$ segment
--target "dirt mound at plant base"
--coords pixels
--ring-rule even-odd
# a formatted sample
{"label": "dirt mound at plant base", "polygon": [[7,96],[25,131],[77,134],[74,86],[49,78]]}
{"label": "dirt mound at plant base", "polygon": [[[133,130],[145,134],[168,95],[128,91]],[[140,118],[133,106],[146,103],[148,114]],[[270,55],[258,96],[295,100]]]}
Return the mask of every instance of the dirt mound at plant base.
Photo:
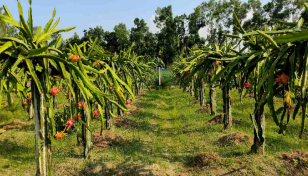
{"label": "dirt mound at plant base", "polygon": [[[222,124],[223,122],[224,116],[223,112],[222,114],[216,116],[208,121],[208,123],[213,124]],[[232,118],[232,123],[238,123],[238,121],[236,119]]]}
{"label": "dirt mound at plant base", "polygon": [[233,146],[238,145],[243,143],[252,144],[253,142],[253,138],[250,136],[242,132],[238,132],[234,133],[220,137],[218,141],[220,145],[225,146]]}
{"label": "dirt mound at plant base", "polygon": [[297,150],[290,153],[286,153],[282,154],[282,158],[281,159],[285,161],[286,164],[288,169],[292,174],[293,175],[308,175],[308,152],[301,151]]}
{"label": "dirt mound at plant base", "polygon": [[117,135],[111,131],[107,130],[104,130],[101,136],[99,132],[94,133],[93,136],[93,144],[95,147],[99,147],[103,148],[111,146],[115,144],[121,143],[125,140],[122,137]]}
{"label": "dirt mound at plant base", "polygon": [[193,158],[191,162],[192,166],[196,167],[200,167],[201,168],[207,166],[211,167],[214,166],[215,166],[220,163],[221,159],[219,155],[217,153],[213,152],[201,152],[203,153],[199,153],[194,157]]}
{"label": "dirt mound at plant base", "polygon": [[117,118],[113,118],[113,120],[114,124],[118,127],[122,127],[126,128],[131,127],[137,127],[137,123],[126,118],[120,117],[115,117]]}
{"label": "dirt mound at plant base", "polygon": [[124,112],[124,116],[133,115],[134,115],[144,112],[140,109],[138,109],[140,108],[134,105],[130,105],[129,104],[128,109],[130,111]]}
{"label": "dirt mound at plant base", "polygon": [[200,100],[196,100],[192,103],[196,104],[200,104]]}
{"label": "dirt mound at plant base", "polygon": [[206,106],[200,107],[202,108],[195,111],[197,113],[209,113],[211,111],[210,106],[208,103]]}

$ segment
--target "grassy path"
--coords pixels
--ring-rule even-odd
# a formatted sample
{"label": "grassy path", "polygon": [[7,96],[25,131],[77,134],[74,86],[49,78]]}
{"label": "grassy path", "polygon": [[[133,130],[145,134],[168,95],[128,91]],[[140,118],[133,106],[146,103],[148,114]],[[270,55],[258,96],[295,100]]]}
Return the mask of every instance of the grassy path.
{"label": "grassy path", "polygon": [[[139,108],[127,118],[132,126],[123,126],[115,129],[115,133],[121,135],[130,142],[107,151],[102,156],[102,160],[109,165],[111,173],[118,175],[144,175],[148,174],[159,175],[241,175],[249,174],[260,175],[280,175],[288,172],[283,164],[278,157],[284,152],[289,152],[294,149],[298,149],[307,150],[307,141],[295,141],[298,131],[292,128],[287,131],[288,135],[283,137],[277,134],[278,129],[273,122],[271,118],[267,118],[267,157],[248,155],[252,143],[246,142],[240,143],[234,146],[226,145],[222,146],[219,142],[220,137],[236,132],[242,132],[252,137],[253,129],[248,115],[253,111],[253,98],[248,98],[244,99],[243,104],[240,105],[237,92],[232,92],[233,100],[233,115],[237,122],[230,131],[223,131],[223,124],[213,125],[206,123],[213,117],[206,113],[195,113],[200,107],[188,93],[184,93],[179,89],[165,89],[163,90],[155,90],[139,97],[137,104],[133,105]],[[202,169],[191,165],[193,158],[203,152],[212,152],[220,157],[217,159],[210,157],[210,165]],[[218,113],[222,112],[221,90],[217,92]],[[292,125],[299,129],[298,123]],[[94,166],[90,164],[90,169]],[[270,117],[268,112],[265,114]]]}
{"label": "grassy path", "polygon": [[[285,136],[276,134],[278,129],[272,121],[268,112],[266,122],[267,127],[266,136],[266,156],[257,156],[248,154],[251,145],[248,141],[234,145],[220,145],[219,138],[232,133],[239,132],[252,136],[252,128],[249,116],[253,107],[253,100],[249,98],[244,99],[243,105],[239,103],[237,92],[232,92],[233,102],[233,115],[237,122],[230,131],[223,131],[223,124],[213,125],[206,122],[212,118],[208,113],[195,113],[200,108],[188,94],[179,89],[154,90],[138,97],[138,101],[131,106],[132,112],[126,117],[125,123],[117,124],[113,132],[124,139],[108,148],[94,148],[91,160],[85,162],[82,157],[82,147],[76,145],[76,136],[73,132],[63,139],[53,141],[53,175],[184,175],[282,175],[290,173],[289,168],[284,165],[280,158],[281,154],[295,150],[308,150],[307,140],[297,140],[300,119],[291,122]],[[21,128],[7,131],[0,136],[0,175],[33,175],[35,171],[35,166],[33,122],[22,122],[27,124]],[[201,168],[192,166],[193,158],[202,152],[214,154],[208,158],[207,166]],[[222,112],[221,92],[219,90],[217,95],[218,113]],[[94,120],[93,127],[99,132],[99,120]],[[0,120],[0,125],[4,124]]]}

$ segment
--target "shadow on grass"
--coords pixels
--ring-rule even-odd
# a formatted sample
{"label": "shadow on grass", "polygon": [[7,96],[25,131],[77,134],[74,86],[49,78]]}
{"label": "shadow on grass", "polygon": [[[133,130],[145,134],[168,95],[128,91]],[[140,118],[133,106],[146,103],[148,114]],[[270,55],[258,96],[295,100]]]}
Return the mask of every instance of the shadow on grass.
{"label": "shadow on grass", "polygon": [[138,131],[155,131],[157,127],[157,125],[149,123],[149,119],[154,119],[152,118],[156,115],[150,112],[143,111],[135,114],[131,114],[130,116],[125,117],[121,117],[121,118],[124,122],[115,123],[116,127],[127,129],[134,129]]}
{"label": "shadow on grass", "polygon": [[[300,150],[304,148],[305,146],[304,147],[303,143],[300,143],[292,141],[288,141],[281,135],[278,134],[274,136],[272,135],[266,137],[266,150],[268,153],[285,152],[290,152],[293,150]],[[307,141],[306,144],[307,146]]]}
{"label": "shadow on grass", "polygon": [[34,148],[25,146],[18,143],[18,141],[13,141],[6,139],[5,140],[0,142],[0,153],[1,157],[2,157],[14,162],[28,163],[32,163],[34,160],[35,156],[33,150],[34,152]]}
{"label": "shadow on grass", "polygon": [[243,166],[243,167],[236,169],[232,169],[234,170],[220,175],[221,176],[226,176],[235,174],[240,171],[243,170],[247,169],[247,166]]}
{"label": "shadow on grass", "polygon": [[[116,155],[121,156],[125,159],[122,163],[115,166],[109,167],[106,166],[105,163],[111,164],[118,161],[106,159],[99,158],[98,160],[94,161],[90,161],[86,164],[85,169],[81,172],[85,175],[143,175],[140,173],[148,173],[145,175],[150,175],[152,171],[143,169],[143,165],[127,164],[133,161],[134,162],[138,162],[151,164],[156,163],[154,159],[151,155],[151,147],[150,145],[139,140],[129,140],[117,141],[112,144],[107,150],[113,151]],[[94,149],[96,153],[105,153],[105,149],[101,150],[98,146]]]}
{"label": "shadow on grass", "polygon": [[154,174],[152,170],[146,168],[147,164],[139,164],[141,165],[133,164],[122,163],[114,166],[106,165],[104,161],[101,159],[99,160],[94,162],[90,162],[86,163],[85,169],[83,170],[79,173],[80,175],[93,176],[102,176],[100,175],[109,176],[117,175],[120,176],[130,176],[128,175],[138,176],[143,175],[154,176]]}

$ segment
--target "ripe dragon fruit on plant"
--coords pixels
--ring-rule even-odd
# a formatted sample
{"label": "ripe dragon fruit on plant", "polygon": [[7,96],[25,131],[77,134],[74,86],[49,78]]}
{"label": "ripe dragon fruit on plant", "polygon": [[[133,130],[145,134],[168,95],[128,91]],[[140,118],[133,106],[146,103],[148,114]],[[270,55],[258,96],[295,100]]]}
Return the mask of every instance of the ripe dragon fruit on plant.
{"label": "ripe dragon fruit on plant", "polygon": [[246,89],[250,89],[251,85],[249,82],[245,82],[244,85],[245,90]]}
{"label": "ripe dragon fruit on plant", "polygon": [[59,92],[58,88],[56,87],[54,87],[50,89],[50,94],[54,96],[58,94]]}
{"label": "ripe dragon fruit on plant", "polygon": [[73,127],[74,122],[72,118],[71,118],[67,121],[66,126],[67,131],[72,125]]}
{"label": "ripe dragon fruit on plant", "polygon": [[94,118],[95,117],[98,117],[99,115],[99,110],[95,110],[93,113]]}
{"label": "ripe dragon fruit on plant", "polygon": [[25,107],[29,104],[27,102],[23,102],[22,105],[24,107]]}
{"label": "ripe dragon fruit on plant", "polygon": [[283,74],[279,75],[277,73],[277,78],[275,79],[275,83],[279,83],[280,86],[285,85],[287,85],[289,80],[289,77],[287,75]]}
{"label": "ripe dragon fruit on plant", "polygon": [[78,62],[79,60],[79,55],[78,54],[74,54],[70,57],[71,61],[75,62]]}
{"label": "ripe dragon fruit on plant", "polygon": [[129,99],[127,101],[126,99],[126,104],[129,105],[131,103]]}
{"label": "ripe dragon fruit on plant", "polygon": [[67,134],[62,132],[57,132],[57,134],[55,136],[56,139],[61,139]]}

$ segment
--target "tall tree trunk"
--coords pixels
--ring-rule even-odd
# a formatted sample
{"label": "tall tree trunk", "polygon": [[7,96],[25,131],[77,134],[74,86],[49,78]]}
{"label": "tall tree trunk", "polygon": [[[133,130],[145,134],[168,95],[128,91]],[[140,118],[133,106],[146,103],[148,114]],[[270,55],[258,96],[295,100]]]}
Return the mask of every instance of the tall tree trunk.
{"label": "tall tree trunk", "polygon": [[210,103],[211,115],[216,115],[216,93],[215,84],[212,84],[210,87],[209,91],[210,97]]}
{"label": "tall tree trunk", "polygon": [[[101,121],[101,127],[100,132],[100,136],[102,136],[104,128],[104,117],[106,120],[106,113],[104,113],[101,111],[100,111]],[[102,107],[100,105],[97,106]],[[102,108],[99,109],[101,110]]]}
{"label": "tall tree trunk", "polygon": [[204,103],[204,86],[203,81],[201,78],[200,85],[200,106],[203,107]]}
{"label": "tall tree trunk", "polygon": [[[37,167],[37,171],[36,176],[42,176],[40,175],[46,176],[50,174],[49,169],[49,162],[48,158],[50,157],[49,154],[48,149],[49,141],[47,136],[48,132],[47,123],[47,116],[45,115],[45,111],[44,102],[45,102],[43,93],[39,93],[38,89],[35,83],[36,82],[32,82],[32,92],[34,105],[35,125],[35,139],[36,153]],[[45,82],[43,81],[41,77],[41,82]]]}
{"label": "tall tree trunk", "polygon": [[7,98],[9,108],[11,105],[12,107],[13,102],[13,98],[9,92],[7,94]]}
{"label": "tall tree trunk", "polygon": [[118,106],[117,111],[118,116],[121,116],[119,117],[123,116],[123,112]]}
{"label": "tall tree trunk", "polygon": [[[81,135],[82,141],[81,139],[84,149],[84,157],[86,158],[87,153],[86,148],[86,127],[83,123],[82,128]],[[81,112],[81,119],[85,122],[86,122],[86,118],[87,120],[85,109],[82,108],[80,114]],[[77,139],[78,141],[78,138]]]}
{"label": "tall tree trunk", "polygon": [[306,113],[306,100],[304,100],[304,102],[302,104],[302,117],[301,128],[299,136],[300,139],[302,139],[304,130],[305,123]]}
{"label": "tall tree trunk", "polygon": [[139,93],[138,83],[136,83],[135,86],[135,95],[138,95]]}
{"label": "tall tree trunk", "polygon": [[35,89],[37,89],[36,86],[35,87],[33,83],[32,86],[32,91],[34,106],[35,125],[35,140],[36,156],[36,160],[37,168],[36,175],[39,176],[40,176],[42,172],[41,161],[41,154],[40,150],[41,146],[40,137],[40,119],[39,98],[38,90]]}
{"label": "tall tree trunk", "polygon": [[197,79],[194,78],[193,80],[194,88],[194,96],[197,101],[199,98],[198,92]]}
{"label": "tall tree trunk", "polygon": [[2,95],[3,91],[3,85],[4,87],[3,83],[4,85],[4,80],[2,79],[0,79],[0,111],[2,107],[2,103],[3,97]]}
{"label": "tall tree trunk", "polygon": [[42,122],[41,123],[41,130],[42,132],[41,137],[43,150],[43,154],[42,158],[43,162],[43,174],[44,176],[47,175],[48,155],[48,149],[47,132],[47,120],[45,115],[44,98],[44,94],[41,93],[40,96],[40,114]]}
{"label": "tall tree trunk", "polygon": [[[92,147],[92,135],[91,131],[90,131],[86,128],[85,130],[84,128],[85,134],[85,140],[84,142],[85,146],[84,151],[84,155],[86,159],[90,158]],[[87,126],[90,127],[91,123],[92,111],[92,103],[90,102],[88,106],[85,107],[85,113],[86,121],[85,121]]]}
{"label": "tall tree trunk", "polygon": [[28,110],[29,116],[29,120],[33,118],[33,100],[29,102]]}
{"label": "tall tree trunk", "polygon": [[193,91],[194,87],[193,89],[194,82],[192,81],[190,86],[189,87],[189,91],[191,97],[193,95]]}
{"label": "tall tree trunk", "polygon": [[113,123],[111,115],[109,111],[109,110],[111,111],[110,107],[111,108],[110,104],[112,104],[108,102],[105,107],[105,115],[106,119],[105,124],[106,122],[106,128],[107,130],[111,130],[112,132],[113,124]]}
{"label": "tall tree trunk", "polygon": [[48,175],[51,175],[50,170],[50,169],[52,166],[52,152],[51,137],[49,133],[48,135],[48,152],[49,156],[48,154],[49,159],[48,168]]}
{"label": "tall tree trunk", "polygon": [[223,104],[224,120],[224,129],[230,129],[232,126],[231,108],[230,91],[230,85],[228,82],[223,89]]}
{"label": "tall tree trunk", "polygon": [[251,148],[251,152],[253,153],[260,154],[264,154],[265,148],[264,150],[265,140],[265,120],[264,109],[264,105],[260,105],[262,106],[258,108],[258,102],[256,102],[255,105],[255,111],[253,115],[251,115],[251,118],[255,127],[254,130],[254,143]]}

